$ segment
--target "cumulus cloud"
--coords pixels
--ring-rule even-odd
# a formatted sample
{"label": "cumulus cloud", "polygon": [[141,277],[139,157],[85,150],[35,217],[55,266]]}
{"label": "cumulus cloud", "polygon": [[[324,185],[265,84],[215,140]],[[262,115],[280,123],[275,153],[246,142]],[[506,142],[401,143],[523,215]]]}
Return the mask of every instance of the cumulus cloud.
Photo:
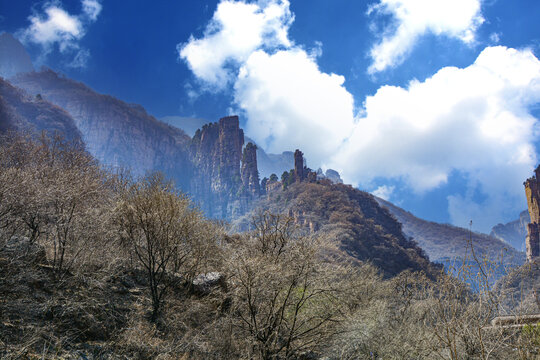
{"label": "cumulus cloud", "polygon": [[[402,179],[418,193],[433,189],[445,183],[453,170],[465,174],[468,182],[469,194],[450,196],[450,215],[454,221],[462,221],[461,216],[474,216],[474,203],[483,209],[492,204],[492,211],[501,216],[501,203],[509,210],[519,211],[523,204],[522,183],[537,161],[533,143],[537,135],[537,121],[529,112],[529,108],[540,101],[540,62],[530,50],[517,50],[499,46],[487,48],[479,55],[474,64],[462,69],[451,67],[444,68],[423,82],[412,81],[407,88],[384,86],[365,100],[365,115],[359,119],[352,134],[333,158],[329,166],[341,170],[343,179],[358,184],[368,184],[377,177]],[[484,200],[478,201],[478,192]],[[496,217],[494,213],[489,220],[493,221]]]}
{"label": "cumulus cloud", "polygon": [[[518,213],[524,205],[522,183],[537,161],[533,144],[538,135],[537,121],[528,110],[540,101],[540,63],[529,49],[517,50],[499,46],[485,48],[473,64],[465,68],[445,67],[423,82],[411,81],[407,87],[383,86],[373,95],[366,97],[359,114],[355,113],[355,100],[346,88],[344,76],[323,72],[317,64],[323,45],[319,43],[311,51],[289,41],[287,32],[293,18],[286,1],[262,1],[257,3],[223,0],[202,38],[179,45],[179,54],[200,81],[211,86],[232,86],[235,106],[246,115],[246,133],[267,151],[278,152],[299,148],[305,153],[310,166],[337,169],[345,181],[375,192],[378,196],[397,198],[399,193],[394,186],[378,187],[378,179],[389,179],[419,194],[436,189],[447,182],[452,174],[459,173],[467,182],[467,192],[449,195],[449,212],[453,221],[465,226],[471,219],[485,228],[502,220],[504,211]],[[426,19],[430,31],[454,36],[468,42],[473,41],[475,25],[481,22],[479,7],[472,6],[461,26],[452,27],[443,21],[438,29]],[[228,24],[233,18],[242,23],[242,14],[251,14],[244,24],[235,24],[245,32],[257,35],[254,40],[247,41],[240,37],[236,43]],[[262,17],[276,20],[270,28],[281,31],[268,31]],[[268,15],[268,6],[274,6],[276,16]],[[450,19],[457,17],[447,8]],[[262,34],[273,34],[266,41]],[[223,46],[222,41],[231,42],[229,47]],[[482,214],[484,221],[476,221]]]}
{"label": "cumulus cloud", "polygon": [[215,88],[222,88],[234,78],[234,72],[227,67],[231,62],[233,66],[244,63],[255,50],[262,48],[290,47],[292,45],[288,37],[288,30],[294,18],[290,11],[288,0],[271,0],[258,3],[248,3],[241,1],[221,1],[218,6],[202,38],[198,39],[191,37],[187,43],[178,44],[177,48],[180,58],[186,61],[190,68],[197,77]]}
{"label": "cumulus cloud", "polygon": [[446,36],[458,39],[469,45],[475,40],[475,32],[484,20],[481,14],[481,0],[382,0],[369,8],[368,14],[391,16],[392,20],[389,26],[383,29],[381,39],[369,52],[373,62],[367,71],[372,74],[400,64],[411,51],[419,37],[427,33]]}
{"label": "cumulus cloud", "polygon": [[246,133],[270,152],[280,152],[293,146],[302,148],[313,166],[319,164],[337,149],[353,128],[354,110],[354,101],[352,96],[344,87],[344,77],[334,74],[328,74],[320,71],[313,57],[309,56],[304,50],[298,48],[276,52],[271,55],[263,51],[254,52],[247,60],[240,70],[235,86],[235,101],[248,117]]}
{"label": "cumulus cloud", "polygon": [[89,51],[80,48],[79,42],[84,36],[86,32],[86,27],[92,22],[96,21],[99,14],[102,8],[101,4],[96,0],[81,0],[82,12],[78,15],[74,15],[70,14],[62,8],[59,2],[48,2],[43,5],[43,13],[34,12],[29,18],[30,24],[27,28],[19,30],[17,35],[23,43],[31,43],[36,44],[42,47],[44,57],[51,52],[56,44],[61,53],[76,53],[71,64],[85,64],[89,56]]}

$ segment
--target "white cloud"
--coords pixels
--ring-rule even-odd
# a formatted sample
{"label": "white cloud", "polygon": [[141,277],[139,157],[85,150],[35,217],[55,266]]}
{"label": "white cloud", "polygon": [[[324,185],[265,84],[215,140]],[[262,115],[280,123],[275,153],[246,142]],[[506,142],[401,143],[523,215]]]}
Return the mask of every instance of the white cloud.
{"label": "white cloud", "polygon": [[354,115],[354,103],[352,95],[343,87],[344,77],[334,74],[328,74],[321,72],[316,63],[304,50],[298,48],[278,52],[272,55],[262,51],[253,52],[240,70],[235,86],[235,99],[237,104],[247,115],[247,134],[267,150],[273,152],[280,152],[293,146],[301,148],[306,154],[311,165],[316,167],[326,158],[335,151],[352,130]]}
{"label": "white cloud", "polygon": [[81,38],[84,34],[83,25],[77,16],[72,16],[62,9],[56,6],[51,6],[44,9],[46,16],[35,14],[29,17],[31,24],[22,34],[22,39],[27,42],[31,42],[39,44],[45,47],[50,47],[53,43],[58,43],[62,52],[71,47],[75,46],[75,42]]}
{"label": "white cloud", "polygon": [[381,41],[373,47],[370,52],[373,62],[367,71],[372,74],[399,65],[411,51],[419,37],[427,33],[432,33],[436,35],[442,35],[458,39],[467,44],[474,43],[476,29],[482,24],[484,20],[481,14],[481,0],[380,0],[380,2],[370,7],[368,14],[388,15],[392,17],[393,21],[389,27],[383,29]]}
{"label": "white cloud", "polygon": [[288,37],[288,30],[294,18],[290,12],[288,0],[270,0],[257,3],[248,3],[241,1],[221,1],[202,38],[198,39],[191,37],[187,43],[178,44],[177,48],[180,58],[186,61],[190,68],[197,77],[215,88],[222,88],[235,77],[227,67],[228,64],[239,65],[246,61],[253,52],[261,48],[269,48],[288,47],[292,45]]}
{"label": "white cloud", "polygon": [[383,185],[378,187],[378,188],[371,192],[373,195],[383,199],[384,200],[389,201],[391,196],[395,190],[395,186],[391,186]]}
{"label": "white cloud", "polygon": [[100,13],[102,9],[102,5],[96,0],[82,0],[83,13],[92,21],[96,21],[98,16]]}
{"label": "white cloud", "polygon": [[62,9],[59,2],[48,2],[43,5],[43,13],[36,12],[29,17],[30,25],[26,28],[18,31],[17,35],[23,43],[33,43],[41,46],[43,51],[42,56],[44,58],[51,52],[56,44],[61,53],[68,53],[77,52],[71,64],[85,65],[89,56],[89,51],[80,48],[79,42],[84,36],[86,32],[86,28],[89,23],[96,21],[99,14],[102,8],[101,4],[96,0],[82,0],[82,13],[79,15],[72,15]]}
{"label": "white cloud", "polygon": [[[179,47],[180,55],[202,82],[213,86],[233,84],[235,105],[246,114],[246,133],[267,151],[278,152],[299,148],[305,153],[309,166],[338,169],[346,182],[370,189],[376,188],[377,179],[385,178],[399,181],[420,194],[445,184],[452,173],[456,172],[467,178],[468,192],[464,194],[453,194],[448,198],[450,215],[455,222],[472,220],[483,225],[500,223],[504,211],[520,211],[524,205],[522,183],[537,161],[533,143],[537,138],[537,120],[529,113],[529,108],[540,101],[540,63],[530,50],[516,50],[498,46],[485,48],[473,64],[465,68],[445,67],[423,82],[413,81],[406,87],[382,86],[374,95],[366,97],[360,114],[355,114],[354,98],[346,89],[344,76],[322,72],[317,63],[318,49],[310,51],[293,44],[288,38],[287,30],[293,18],[286,2],[268,1],[255,4],[225,0],[219,6],[203,38],[191,41]],[[228,23],[234,19],[241,23],[243,18],[240,14],[259,14],[236,26],[251,34],[261,34],[260,14],[266,14],[268,4],[273,4],[281,15],[273,18],[280,20],[271,27],[282,30],[280,37],[272,35],[274,46],[270,46],[258,36],[251,41],[230,36]],[[431,29],[436,25],[430,23],[430,31],[452,35],[466,42],[474,39],[474,32],[465,25],[471,23],[463,19],[463,26],[455,26],[455,30],[443,22],[439,31]],[[376,189],[378,194],[396,196],[389,187]],[[216,55],[217,60],[196,58],[205,52]],[[468,19],[480,16],[473,6]],[[223,3],[230,7],[230,12],[221,13]],[[484,215],[482,222],[475,218]],[[456,17],[448,10],[451,19]]]}
{"label": "white cloud", "polygon": [[473,216],[471,204],[494,207],[489,211],[498,212],[499,219],[495,215],[488,218],[493,224],[500,219],[502,209],[519,211],[524,204],[522,183],[529,175],[537,160],[533,143],[537,136],[537,121],[527,110],[540,101],[540,61],[528,50],[516,50],[499,46],[486,48],[478,57],[475,63],[464,69],[446,67],[424,82],[412,81],[406,89],[393,86],[384,86],[365,100],[365,115],[359,119],[351,136],[333,158],[329,166],[340,170],[344,180],[358,184],[368,184],[377,177],[403,179],[418,193],[433,189],[446,182],[452,171],[456,170],[466,175],[471,189],[477,189],[487,197],[481,205],[474,201],[473,193],[450,197],[450,214],[456,222],[462,213]]}

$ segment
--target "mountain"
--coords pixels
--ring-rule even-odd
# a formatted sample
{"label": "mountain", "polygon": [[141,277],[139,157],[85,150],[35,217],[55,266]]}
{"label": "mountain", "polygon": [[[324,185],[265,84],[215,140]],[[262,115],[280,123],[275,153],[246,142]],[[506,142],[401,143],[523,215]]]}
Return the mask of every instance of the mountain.
{"label": "mountain", "polygon": [[419,218],[408,212],[382,199],[376,197],[377,202],[382,206],[388,209],[391,214],[403,225],[403,231],[405,235],[414,239],[418,244],[427,254],[432,261],[442,263],[448,264],[452,263],[455,259],[462,260],[470,256],[470,248],[469,243],[471,243],[479,259],[485,255],[490,259],[497,262],[502,253],[504,257],[504,263],[511,266],[521,266],[525,261],[525,254],[518,251],[504,242],[497,238],[483,234],[468,231],[469,230],[446,224],[441,224],[424,220]]}
{"label": "mountain", "polygon": [[43,71],[17,75],[11,81],[31,95],[35,94],[63,108],[72,116],[89,152],[102,163],[114,167],[127,167],[136,175],[142,175],[149,171],[161,171],[174,180],[179,188],[190,195],[207,216],[220,219],[229,219],[247,211],[251,202],[259,196],[259,181],[256,157],[257,149],[254,145],[245,144],[243,132],[239,126],[238,116],[225,117],[214,123],[206,124],[196,131],[192,139],[182,130],[158,120],[148,114],[142,106],[135,104],[128,104],[111,96],[99,94],[83,84],[67,78],[48,69]]}
{"label": "mountain", "polygon": [[527,226],[530,222],[530,217],[529,212],[526,210],[520,213],[519,219],[513,221],[505,224],[499,224],[493,227],[490,236],[497,238],[509,244],[520,251],[525,251],[525,239],[527,235]]}
{"label": "mountain", "polygon": [[72,80],[47,69],[40,72],[20,74],[11,79],[12,84],[23,89],[30,95],[40,94],[42,98],[55,104],[66,110],[73,118],[77,127],[82,135],[88,151],[102,163],[114,167],[129,167],[135,175],[141,175],[148,171],[159,170],[173,178],[178,186],[185,191],[189,191],[193,168],[189,155],[189,145],[192,139],[181,130],[159,121],[147,113],[143,107],[139,105],[126,103],[111,96],[99,94],[83,84]]}
{"label": "mountain", "polygon": [[30,57],[21,43],[10,34],[5,32],[0,35],[0,77],[9,78],[19,73],[23,73],[30,72],[34,70],[32,62]]}
{"label": "mountain", "polygon": [[265,152],[261,148],[257,153],[257,157],[259,169],[260,174],[261,178],[265,177],[269,178],[271,174],[275,174],[280,177],[282,173],[291,169],[294,163],[294,155],[292,151],[286,151],[279,154],[270,154]]}
{"label": "mountain", "polygon": [[30,96],[20,89],[16,88],[4,79],[0,78],[0,132],[4,132],[9,130],[18,131],[38,132],[45,131],[52,133],[57,132],[61,133],[69,140],[81,140],[82,135],[78,129],[73,118],[63,109],[45,100],[40,96]]}
{"label": "mountain", "polygon": [[405,270],[421,270],[433,276],[440,269],[430,262],[423,250],[403,234],[401,224],[392,216],[388,210],[380,206],[372,195],[354,188],[349,185],[335,184],[329,179],[317,180],[316,173],[303,166],[301,152],[297,150],[295,169],[290,171],[288,181],[269,180],[263,190],[267,194],[254,203],[252,211],[232,222],[231,232],[250,230],[252,218],[263,211],[287,215],[292,218],[297,226],[306,233],[322,235],[337,245],[340,251],[339,255],[352,260],[369,261],[382,270],[385,276],[393,276]]}
{"label": "mountain", "polygon": [[233,223],[235,230],[248,230],[251,217],[261,210],[268,210],[274,213],[289,214],[297,224],[308,233],[315,233],[326,236],[334,241],[347,256],[357,260],[369,261],[382,270],[386,276],[393,276],[406,269],[415,270],[423,270],[429,273],[434,273],[437,269],[430,262],[422,250],[413,242],[407,239],[401,231],[401,226],[386,209],[380,207],[374,197],[368,193],[355,189],[349,185],[333,184],[329,181],[293,183],[284,190],[280,185],[269,191],[268,195],[257,202],[254,210],[245,216],[238,219]]}

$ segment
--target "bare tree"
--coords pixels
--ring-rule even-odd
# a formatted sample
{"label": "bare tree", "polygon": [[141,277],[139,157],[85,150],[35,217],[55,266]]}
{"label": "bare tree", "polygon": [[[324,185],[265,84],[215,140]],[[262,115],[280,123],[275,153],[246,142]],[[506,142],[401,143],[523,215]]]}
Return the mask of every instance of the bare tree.
{"label": "bare tree", "polygon": [[253,354],[261,359],[290,358],[295,355],[313,350],[327,342],[340,328],[339,326],[356,301],[353,284],[356,278],[352,268],[326,261],[321,257],[325,249],[320,239],[298,235],[295,231],[295,226],[292,218],[267,213],[263,213],[253,219],[254,230],[248,237],[240,238],[233,246],[228,268],[229,280],[234,289],[235,307],[233,313],[236,320],[236,325],[241,331],[240,336],[246,338]]}
{"label": "bare tree", "polygon": [[164,180],[163,175],[159,173],[154,173],[131,185],[116,207],[115,221],[119,229],[122,242],[135,256],[147,272],[152,303],[152,320],[156,321],[160,312],[164,296],[172,283],[172,278],[180,272],[194,276],[202,260],[207,254],[207,250],[210,246],[203,238],[213,240],[213,231],[197,209],[193,208],[187,196],[175,190],[173,184]]}

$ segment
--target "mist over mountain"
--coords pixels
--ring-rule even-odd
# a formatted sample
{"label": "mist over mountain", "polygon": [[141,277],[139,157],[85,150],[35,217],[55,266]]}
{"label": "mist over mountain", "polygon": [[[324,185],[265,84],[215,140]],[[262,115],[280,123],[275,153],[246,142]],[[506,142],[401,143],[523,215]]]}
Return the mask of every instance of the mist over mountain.
{"label": "mist over mountain", "polygon": [[527,235],[527,226],[530,222],[530,213],[526,210],[521,212],[519,218],[515,220],[505,224],[499,224],[493,227],[491,233],[490,231],[490,236],[495,237],[509,244],[520,251],[525,251],[525,239]]}
{"label": "mist over mountain", "polygon": [[64,77],[49,69],[43,71],[17,75],[11,79],[12,83],[33,95],[40,94],[45,99],[65,109],[73,118],[82,135],[88,151],[102,163],[114,167],[127,167],[136,175],[143,175],[148,171],[159,170],[173,178],[181,189],[188,190],[192,167],[189,159],[188,148],[190,138],[181,130],[159,121],[147,113],[143,107],[139,105],[126,103],[111,96],[99,94],[83,84]]}
{"label": "mist over mountain", "polygon": [[45,131],[51,135],[57,132],[69,140],[82,140],[82,135],[76,125],[74,120],[68,112],[61,108],[43,99],[41,95],[37,94],[33,96],[29,95],[22,90],[15,87],[5,80],[0,77],[0,132],[11,131],[33,132],[38,133]]}
{"label": "mist over mountain", "polygon": [[32,72],[34,68],[30,57],[22,44],[9,33],[4,32],[0,34],[0,77],[9,78],[19,73]]}

